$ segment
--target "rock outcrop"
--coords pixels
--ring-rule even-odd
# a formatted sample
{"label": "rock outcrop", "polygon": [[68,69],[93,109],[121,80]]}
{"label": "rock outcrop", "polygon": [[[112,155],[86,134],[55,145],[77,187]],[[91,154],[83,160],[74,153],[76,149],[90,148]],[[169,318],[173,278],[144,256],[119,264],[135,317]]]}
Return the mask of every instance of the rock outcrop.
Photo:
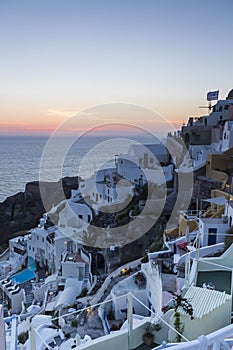
{"label": "rock outcrop", "polygon": [[[46,211],[54,205],[58,204],[63,198],[70,198],[71,190],[78,188],[78,177],[66,177],[58,182],[46,182],[39,184],[39,181],[31,182],[26,184],[25,192],[21,192],[9,197],[2,203],[0,203],[0,244],[8,242],[8,240],[14,236],[14,234],[20,231],[28,230],[38,225],[39,220],[45,211]],[[46,209],[42,200],[40,191],[42,191],[44,197],[46,193]],[[63,197],[58,189],[61,188],[62,184],[64,193]]]}

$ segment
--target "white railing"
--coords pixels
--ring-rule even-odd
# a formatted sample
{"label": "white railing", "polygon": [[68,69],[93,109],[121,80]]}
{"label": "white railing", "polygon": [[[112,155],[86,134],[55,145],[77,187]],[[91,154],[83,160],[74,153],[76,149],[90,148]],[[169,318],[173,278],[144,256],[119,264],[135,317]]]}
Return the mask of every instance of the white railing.
{"label": "white railing", "polygon": [[[198,255],[199,253],[199,257],[203,257],[210,254],[215,253],[218,251],[223,249],[224,247],[224,243],[219,243],[212,246],[209,246],[198,248],[199,250]],[[177,264],[179,265],[183,263],[185,263],[186,259],[187,256],[189,255],[191,259],[193,259],[195,258],[197,254],[197,250],[195,250],[181,256],[179,259]]]}
{"label": "white railing", "polygon": [[[217,331],[206,336],[203,335],[192,341],[185,343],[173,344],[172,349],[175,350],[198,350],[215,349],[213,350],[231,349],[233,345],[233,339],[228,337],[232,337],[233,333],[233,325],[229,325]],[[165,344],[155,348],[153,349],[163,349],[169,347],[171,347],[171,344],[167,345],[168,344]]]}
{"label": "white railing", "polygon": [[[153,324],[159,321],[163,324],[179,334],[185,341],[181,343],[166,343],[164,340],[161,345],[153,349],[154,350],[164,349],[170,347],[171,347],[175,350],[203,350],[212,349],[216,350],[231,349],[233,342],[232,336],[233,334],[233,324],[229,325],[206,336],[202,335],[196,339],[191,341],[187,339],[181,334],[176,331],[165,319],[154,313],[136,297],[129,293],[129,294],[123,296],[128,297],[128,325],[127,329],[112,333],[112,334],[93,340],[87,344],[80,345],[74,349],[102,350],[111,348],[112,350],[118,349],[127,350],[132,349],[142,344],[142,336],[144,332],[145,326],[148,322]],[[144,318],[134,329],[132,326],[132,321],[133,299],[134,299],[141,304],[153,314],[153,318]],[[31,327],[30,336],[30,344],[34,346],[31,348],[36,350],[35,337],[36,335],[41,338],[37,328]],[[63,317],[70,315],[77,315],[83,311],[88,309],[90,307],[85,307],[85,308],[63,315]],[[47,344],[45,339],[41,339],[44,345],[49,349],[52,348]],[[106,303],[106,302],[93,305],[91,307],[98,307]],[[48,324],[48,321],[44,321],[44,325]],[[53,320],[59,319],[59,317],[55,317]],[[114,300],[110,299],[107,302],[111,302]],[[120,295],[118,298],[124,297]],[[39,326],[43,326],[43,323]]]}

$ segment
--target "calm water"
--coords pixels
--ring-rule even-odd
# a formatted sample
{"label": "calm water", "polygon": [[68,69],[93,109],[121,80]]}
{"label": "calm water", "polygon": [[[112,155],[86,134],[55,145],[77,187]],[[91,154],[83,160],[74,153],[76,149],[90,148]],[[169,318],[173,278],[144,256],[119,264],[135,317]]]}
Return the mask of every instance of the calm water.
{"label": "calm water", "polygon": [[[40,136],[24,136],[16,137],[0,136],[0,202],[4,201],[5,198],[18,192],[24,191],[26,182],[34,181],[39,179],[39,173],[41,158],[49,138]],[[99,168],[99,161],[106,165],[108,159],[108,165],[114,165],[114,154],[126,153],[130,143],[115,141],[110,144],[106,143],[106,137],[92,137],[88,136],[77,140],[66,154],[62,166],[59,165],[62,153],[64,149],[66,142],[58,141],[53,148],[53,151],[48,154],[46,160],[43,164],[46,164],[45,181],[57,181],[63,176],[78,176],[76,175],[90,176],[93,172]],[[91,149],[89,158],[85,157]],[[82,171],[80,174],[80,163],[82,166]]]}

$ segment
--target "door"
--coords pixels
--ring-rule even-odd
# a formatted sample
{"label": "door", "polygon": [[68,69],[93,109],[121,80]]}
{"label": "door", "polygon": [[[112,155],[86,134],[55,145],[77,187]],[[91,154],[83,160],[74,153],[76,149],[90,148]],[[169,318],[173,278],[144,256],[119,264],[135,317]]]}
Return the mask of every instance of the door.
{"label": "door", "polygon": [[217,228],[209,228],[208,231],[208,245],[212,245],[216,244],[217,232]]}

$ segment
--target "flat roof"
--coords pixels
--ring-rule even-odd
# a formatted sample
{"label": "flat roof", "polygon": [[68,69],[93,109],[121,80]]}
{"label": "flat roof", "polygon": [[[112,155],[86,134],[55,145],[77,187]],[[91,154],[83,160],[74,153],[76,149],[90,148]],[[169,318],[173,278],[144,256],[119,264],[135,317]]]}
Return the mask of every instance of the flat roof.
{"label": "flat roof", "polygon": [[223,222],[223,219],[221,218],[199,218],[199,221],[202,221],[203,223],[218,224],[223,224],[227,225]]}

